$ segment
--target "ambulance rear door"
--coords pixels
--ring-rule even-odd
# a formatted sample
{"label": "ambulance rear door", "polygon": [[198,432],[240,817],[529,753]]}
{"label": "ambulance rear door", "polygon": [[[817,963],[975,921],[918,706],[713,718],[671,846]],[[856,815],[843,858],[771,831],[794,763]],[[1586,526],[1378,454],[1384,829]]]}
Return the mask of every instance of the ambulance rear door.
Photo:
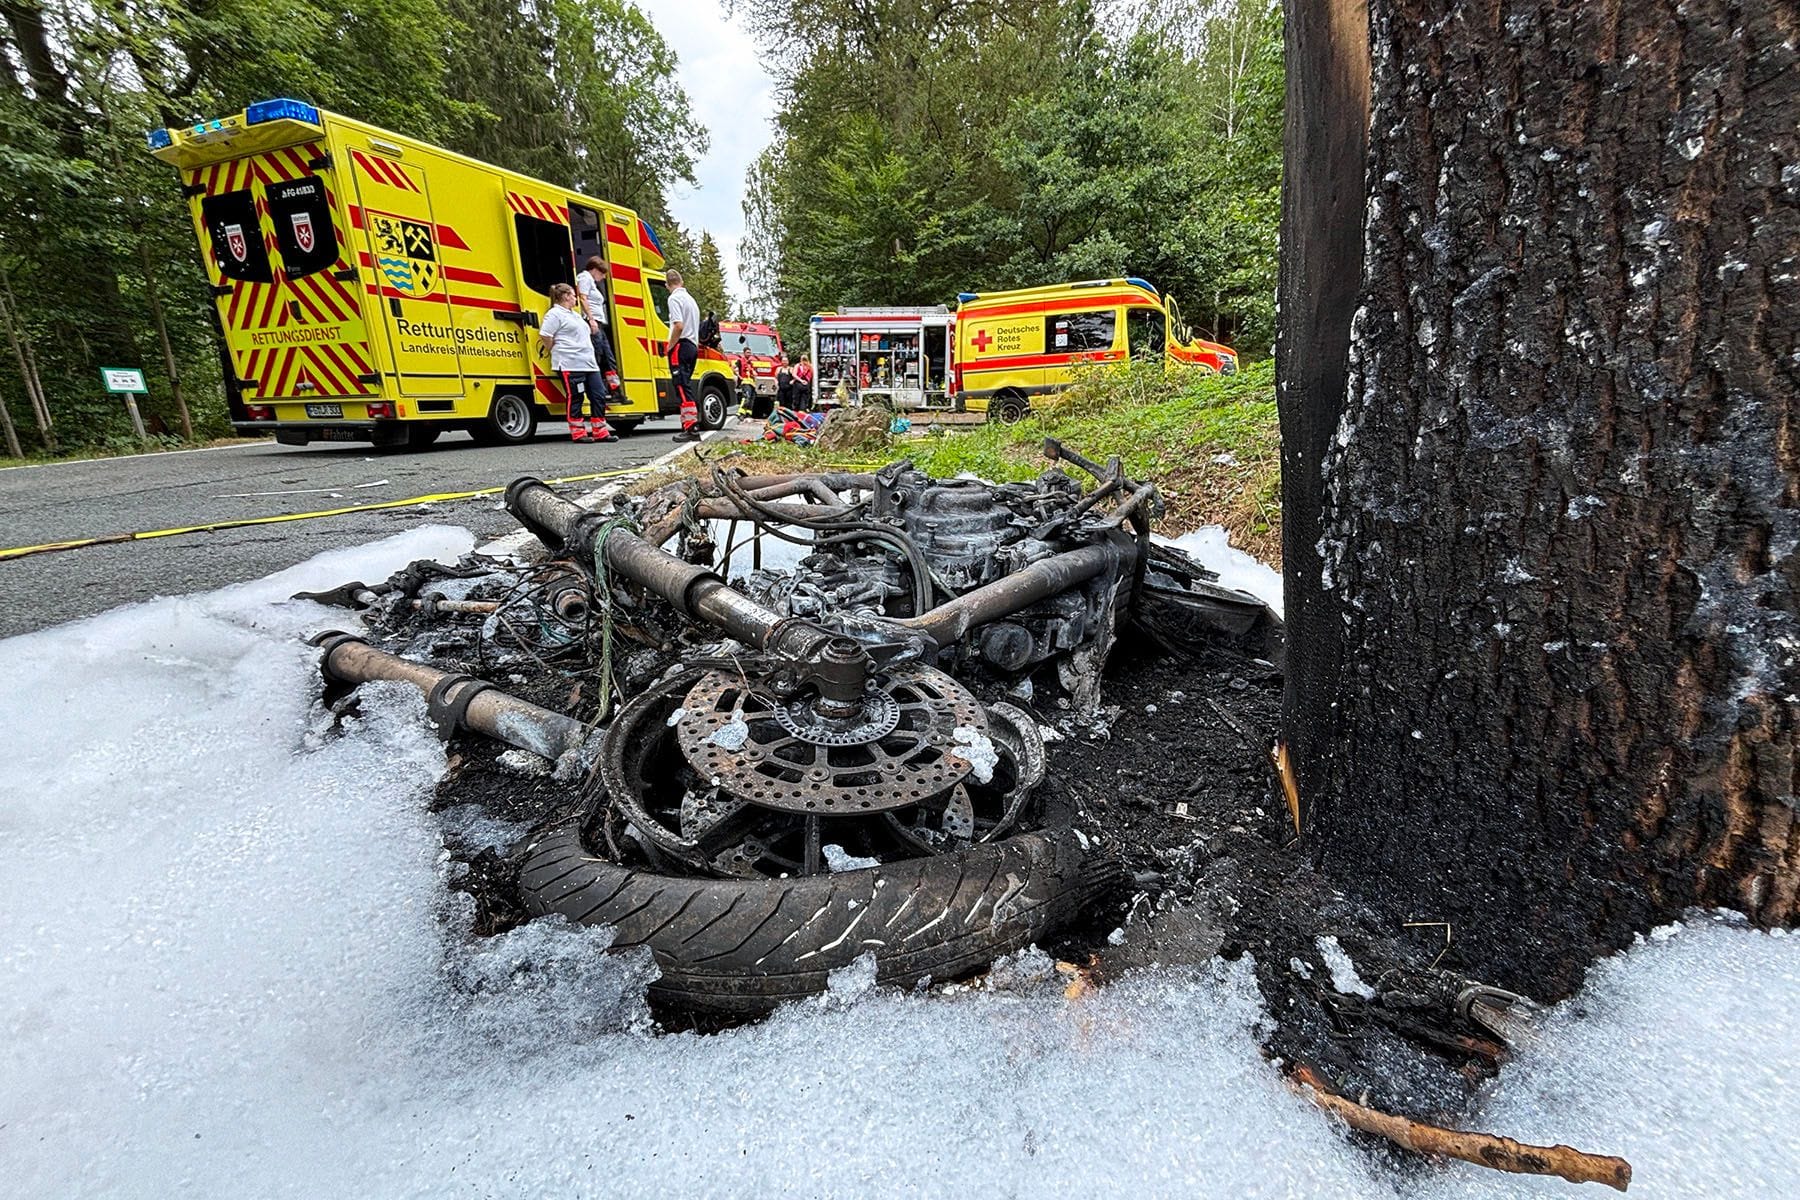
{"label": "ambulance rear door", "polygon": [[355,281],[353,231],[340,227],[341,209],[325,172],[322,144],[314,141],[196,167],[184,172],[231,361],[245,405],[261,405],[277,400],[308,400],[310,417],[343,415],[337,401],[369,395],[376,390],[373,359]]}

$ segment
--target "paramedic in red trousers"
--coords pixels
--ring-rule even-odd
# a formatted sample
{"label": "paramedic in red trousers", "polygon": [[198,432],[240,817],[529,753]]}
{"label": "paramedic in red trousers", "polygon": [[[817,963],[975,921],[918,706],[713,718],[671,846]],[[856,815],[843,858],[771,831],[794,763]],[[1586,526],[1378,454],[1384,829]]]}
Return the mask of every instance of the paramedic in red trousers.
{"label": "paramedic in red trousers", "polygon": [[702,437],[698,425],[698,412],[692,389],[692,375],[697,360],[700,314],[697,304],[685,288],[682,275],[678,270],[670,269],[665,276],[669,285],[667,323],[670,328],[668,344],[672,385],[679,395],[681,430],[673,439],[679,441],[698,441]]}
{"label": "paramedic in red trousers", "polygon": [[572,440],[605,442],[617,438],[604,418],[604,385],[595,356],[589,323],[577,309],[578,297],[573,286],[560,282],[550,286],[549,295],[553,303],[539,325],[539,347],[549,354],[552,369],[559,375],[568,399],[567,421]]}

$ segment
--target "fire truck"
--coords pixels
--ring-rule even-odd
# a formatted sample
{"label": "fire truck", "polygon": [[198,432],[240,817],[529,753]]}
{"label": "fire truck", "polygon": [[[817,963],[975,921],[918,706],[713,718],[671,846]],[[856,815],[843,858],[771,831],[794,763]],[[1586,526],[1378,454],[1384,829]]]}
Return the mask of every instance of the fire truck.
{"label": "fire truck", "polygon": [[[279,441],[370,440],[379,445],[427,445],[448,429],[465,429],[483,443],[520,443],[531,439],[540,420],[564,418],[568,401],[534,333],[553,284],[572,282],[578,264],[597,254],[610,264],[609,330],[626,400],[607,414],[621,430],[679,409],[667,358],[665,259],[655,231],[633,211],[287,98],[254,103],[239,114],[147,134],[150,152],[179,170],[224,335],[230,417],[241,434],[274,433]],[[703,428],[721,427],[736,401],[735,365],[722,351],[703,348],[693,379]]]}
{"label": "fire truck", "polygon": [[763,323],[724,321],[719,324],[721,349],[733,361],[747,355],[751,368],[751,379],[757,399],[757,415],[765,415],[772,404],[777,390],[777,372],[785,360],[785,349],[775,326]]}
{"label": "fire truck", "polygon": [[952,407],[951,383],[956,317],[944,305],[921,307],[840,307],[836,312],[812,315],[809,324],[809,341],[815,369],[813,398],[816,408],[842,404],[878,403],[897,410],[948,409]]}

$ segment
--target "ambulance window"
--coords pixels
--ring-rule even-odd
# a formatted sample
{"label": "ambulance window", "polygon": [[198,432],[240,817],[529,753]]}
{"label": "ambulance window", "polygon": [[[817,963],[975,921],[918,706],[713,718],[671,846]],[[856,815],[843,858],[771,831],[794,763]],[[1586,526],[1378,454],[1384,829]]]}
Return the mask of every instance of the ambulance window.
{"label": "ambulance window", "polygon": [[528,289],[547,296],[551,284],[574,282],[571,235],[567,226],[516,213],[514,219],[523,279]]}
{"label": "ambulance window", "polygon": [[668,327],[668,301],[670,293],[664,277],[646,275],[645,278],[650,292],[653,309],[665,329]]}
{"label": "ambulance window", "polygon": [[214,260],[222,276],[235,280],[253,282],[272,282],[272,273],[251,194],[247,189],[207,196],[202,202],[202,219],[210,237]]}
{"label": "ambulance window", "polygon": [[1166,337],[1166,318],[1162,312],[1151,308],[1130,308],[1127,313],[1127,334],[1130,353],[1136,358],[1156,358],[1164,353]]}
{"label": "ambulance window", "polygon": [[266,186],[266,197],[271,221],[288,278],[300,278],[333,266],[338,260],[338,245],[323,183],[315,176],[274,182]]}
{"label": "ambulance window", "polygon": [[1054,315],[1046,317],[1045,336],[1045,354],[1107,350],[1113,347],[1116,324],[1116,312],[1111,310]]}

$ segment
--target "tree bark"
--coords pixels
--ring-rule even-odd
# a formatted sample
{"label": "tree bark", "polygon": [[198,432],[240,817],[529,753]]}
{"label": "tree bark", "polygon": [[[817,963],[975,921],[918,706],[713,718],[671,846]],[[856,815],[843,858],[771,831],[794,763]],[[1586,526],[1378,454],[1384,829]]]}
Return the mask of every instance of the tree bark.
{"label": "tree bark", "polygon": [[1800,720],[1800,294],[1800,8],[1790,3],[1370,0],[1372,138],[1362,293],[1354,311],[1347,388],[1284,394],[1303,426],[1342,404],[1324,467],[1316,581],[1289,558],[1290,611],[1301,614],[1288,731],[1324,863],[1343,880],[1417,919],[1451,921],[1462,954],[1485,976],[1548,997],[1571,990],[1589,958],[1694,905],[1728,905],[1769,926],[1796,920],[1800,870],[1795,733]]}
{"label": "tree bark", "polygon": [[8,455],[15,458],[23,458],[23,450],[9,409],[6,404],[4,396],[0,396],[0,433],[3,433]]}
{"label": "tree bark", "polygon": [[43,449],[54,452],[59,446],[54,430],[54,420],[43,392],[42,384],[28,339],[28,332],[21,329],[15,317],[16,304],[6,272],[0,268],[0,326],[5,329],[9,346],[15,358],[21,379],[37,423]]}

